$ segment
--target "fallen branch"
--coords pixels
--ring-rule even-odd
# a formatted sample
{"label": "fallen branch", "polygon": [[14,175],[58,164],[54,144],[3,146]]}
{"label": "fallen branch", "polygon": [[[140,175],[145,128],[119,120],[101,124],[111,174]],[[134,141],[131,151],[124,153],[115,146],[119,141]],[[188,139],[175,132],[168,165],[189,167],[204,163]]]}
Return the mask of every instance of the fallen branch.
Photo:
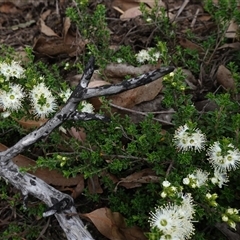
{"label": "fallen branch", "polygon": [[50,208],[44,213],[44,217],[46,217],[54,214],[67,237],[67,239],[76,240],[81,239],[88,240],[93,239],[90,234],[85,228],[77,213],[73,200],[70,196],[59,191],[44,182],[40,179],[30,174],[20,172],[18,167],[12,161],[12,159],[28,147],[40,139],[49,135],[57,127],[67,120],[73,120],[77,121],[82,120],[90,120],[94,119],[105,120],[106,118],[98,114],[93,114],[81,113],[76,110],[78,105],[82,100],[105,95],[110,95],[118,93],[147,84],[173,71],[174,67],[164,67],[132,79],[113,85],[108,85],[92,88],[87,88],[94,71],[94,58],[90,58],[80,82],[68,100],[64,107],[42,126],[24,137],[12,147],[0,153],[0,176],[9,182],[15,187],[21,191],[24,197],[24,207],[26,204],[28,195],[30,194],[42,201]]}

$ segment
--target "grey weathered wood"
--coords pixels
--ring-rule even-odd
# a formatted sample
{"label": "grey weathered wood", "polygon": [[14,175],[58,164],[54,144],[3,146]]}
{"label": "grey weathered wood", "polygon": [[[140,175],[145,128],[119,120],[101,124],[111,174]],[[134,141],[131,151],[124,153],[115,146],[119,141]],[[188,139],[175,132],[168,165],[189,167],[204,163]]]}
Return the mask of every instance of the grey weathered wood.
{"label": "grey weathered wood", "polygon": [[0,176],[10,183],[15,187],[20,190],[26,199],[29,194],[32,195],[45,203],[50,208],[63,199],[67,199],[71,204],[60,212],[52,211],[45,212],[45,216],[49,216],[50,214],[54,214],[66,235],[67,239],[72,240],[78,240],[80,239],[89,240],[93,239],[89,232],[85,229],[83,224],[77,214],[76,208],[74,207],[73,200],[70,196],[59,191],[44,182],[40,179],[28,173],[24,173],[20,172],[18,166],[13,163],[12,159],[20,153],[26,148],[33,144],[40,139],[47,136],[56,128],[62,124],[65,120],[89,120],[93,119],[106,120],[106,118],[98,114],[79,113],[76,109],[80,101],[93,97],[108,95],[119,93],[151,82],[173,71],[174,67],[163,67],[154,71],[144,74],[139,77],[113,85],[108,85],[92,88],[87,88],[88,85],[94,70],[94,59],[90,58],[89,62],[86,67],[84,73],[80,82],[72,94],[63,108],[58,112],[42,126],[27,135],[20,140],[16,144],[5,151],[0,152]]}

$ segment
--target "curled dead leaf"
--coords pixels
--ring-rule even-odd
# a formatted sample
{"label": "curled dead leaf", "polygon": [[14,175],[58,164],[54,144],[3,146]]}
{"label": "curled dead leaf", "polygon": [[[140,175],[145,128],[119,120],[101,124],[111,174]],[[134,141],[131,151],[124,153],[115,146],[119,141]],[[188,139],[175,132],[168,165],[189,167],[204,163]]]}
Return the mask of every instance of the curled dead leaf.
{"label": "curled dead leaf", "polygon": [[179,38],[179,44],[184,48],[192,50],[196,50],[199,54],[202,53],[204,53],[204,49],[200,46],[198,44],[194,43],[189,40],[185,38]]}
{"label": "curled dead leaf", "polygon": [[40,25],[40,29],[41,33],[45,34],[46,36],[50,36],[50,37],[52,36],[59,37],[51,28],[46,25],[44,21],[40,18],[39,21]]}
{"label": "curled dead leaf", "polygon": [[80,53],[84,49],[87,42],[80,38],[80,36],[77,37],[71,30],[70,32],[70,27],[71,23],[69,18],[65,18],[62,31],[64,36],[60,37],[52,30],[52,29],[45,25],[44,21],[40,19],[40,23],[41,29],[42,34],[36,37],[34,41],[33,50],[38,53],[44,55],[51,56],[55,56],[61,54],[66,54],[70,56],[75,56],[75,55]]}
{"label": "curled dead leaf", "polygon": [[134,7],[127,10],[120,16],[121,21],[122,20],[126,20],[137,17],[137,16],[141,16],[142,14],[142,13],[139,6],[138,7]]}
{"label": "curled dead leaf", "polygon": [[89,213],[83,214],[81,214],[81,217],[84,217],[91,220],[93,224],[94,224],[101,234],[102,234],[109,239],[114,240],[147,240],[147,239],[143,232],[140,228],[136,227],[126,227],[126,225],[125,221],[123,217],[120,213],[116,212],[112,212],[109,208],[99,208]]}
{"label": "curled dead leaf", "polygon": [[41,126],[47,122],[49,120],[47,119],[32,120],[21,118],[23,119],[17,120],[16,120],[24,129],[28,129],[37,128]]}
{"label": "curled dead leaf", "polygon": [[101,186],[99,181],[99,177],[97,175],[93,175],[95,176],[89,177],[87,182],[89,191],[92,194],[99,193],[103,193],[103,190]]}
{"label": "curled dead leaf", "polygon": [[73,127],[70,127],[72,128],[67,130],[70,135],[76,139],[82,142],[84,142],[86,138],[86,134],[84,129],[83,128],[79,129],[77,129]]}
{"label": "curled dead leaf", "polygon": [[124,178],[121,178],[121,179],[118,183],[115,189],[115,192],[117,187],[118,186],[122,186],[128,189],[134,188],[142,186],[142,184],[146,183],[159,182],[160,180],[160,179],[152,169],[144,169],[142,170],[134,173]]}
{"label": "curled dead leaf", "polygon": [[235,83],[233,77],[231,73],[224,65],[220,65],[218,68],[217,73],[216,71],[216,76],[217,82],[221,85],[227,90],[234,90],[235,88]]}
{"label": "curled dead leaf", "polygon": [[235,22],[232,20],[230,23],[230,24],[225,35],[226,38],[232,38],[232,39],[236,38],[238,34],[236,33],[239,32],[239,25]]}

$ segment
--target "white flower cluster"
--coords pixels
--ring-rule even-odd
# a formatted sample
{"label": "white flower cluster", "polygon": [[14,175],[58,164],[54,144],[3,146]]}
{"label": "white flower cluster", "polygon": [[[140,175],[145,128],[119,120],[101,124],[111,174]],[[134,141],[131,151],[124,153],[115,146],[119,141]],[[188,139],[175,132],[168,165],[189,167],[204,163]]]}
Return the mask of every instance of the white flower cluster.
{"label": "white flower cluster", "polygon": [[200,170],[202,169],[199,169],[195,170],[192,174],[188,174],[188,176],[187,177],[183,179],[183,184],[186,185],[190,186],[192,188],[199,188],[204,185],[205,185],[208,179],[208,177],[209,173],[205,171]]}
{"label": "white flower cluster", "polygon": [[5,76],[7,81],[12,77],[19,78],[17,79],[24,77],[24,74],[25,70],[21,67],[19,63],[15,61],[11,61],[11,63],[1,62],[0,63],[0,73]]}
{"label": "white flower cluster", "polygon": [[18,110],[20,107],[21,109],[23,99],[25,95],[25,94],[22,87],[20,85],[16,84],[11,84],[10,82],[9,87],[9,91],[1,90],[0,88],[0,107],[2,107],[4,111],[7,110],[7,111]]}
{"label": "white flower cluster", "polygon": [[82,107],[81,111],[87,113],[94,113],[94,108],[92,104],[85,102],[87,101],[82,101],[81,103]]}
{"label": "white flower cluster", "polygon": [[149,48],[146,50],[144,49],[140,51],[135,55],[137,62],[141,63],[148,62],[157,62],[161,55],[160,52],[155,52],[153,48]]}
{"label": "white flower cluster", "polygon": [[65,104],[71,95],[72,93],[72,92],[70,88],[69,88],[65,91],[61,91],[59,95],[61,99],[62,99]]}
{"label": "white flower cluster", "polygon": [[191,129],[191,132],[189,127],[186,123],[184,126],[180,126],[175,132],[174,137],[173,139],[174,143],[179,151],[186,151],[191,150],[200,151],[203,149],[204,149],[206,141],[206,135],[201,132],[201,130],[197,129]]}
{"label": "white flower cluster", "polygon": [[[28,98],[31,103],[31,107],[30,111],[36,116],[40,118],[46,118],[50,114],[56,111],[58,107],[57,100],[47,86],[45,85],[43,76],[39,77],[39,83],[33,86],[32,89],[27,92],[26,93],[21,85],[8,82],[9,79],[13,77],[16,78],[23,78],[25,70],[17,62],[13,61],[9,63],[4,62],[0,62],[0,75],[4,76],[3,86],[0,90],[0,106],[4,111],[1,115],[4,117],[8,117],[13,111],[17,111],[23,107],[24,98]],[[72,92],[69,88],[68,90],[60,92],[59,96],[61,97],[64,103],[70,96]],[[93,106],[83,101],[82,107],[84,112],[93,112]]]}
{"label": "white flower cluster", "polygon": [[206,199],[206,200],[211,207],[217,207],[218,206],[218,202],[217,204],[216,200],[218,197],[219,196],[215,193],[213,193],[213,194],[207,193],[205,197]]}
{"label": "white flower cluster", "polygon": [[44,83],[40,83],[36,85],[35,85],[31,91],[30,90],[29,96],[31,100],[33,111],[36,116],[40,118],[44,118],[51,113],[52,113],[56,110],[58,106],[56,102],[56,100],[53,96],[50,90],[46,87]]}
{"label": "white flower cluster", "polygon": [[208,159],[211,164],[215,170],[219,171],[224,173],[228,171],[234,170],[239,167],[240,161],[240,151],[234,147],[231,143],[227,145],[228,150],[225,152],[223,152],[223,150],[219,142],[217,141],[218,142],[214,142],[210,147],[207,152],[207,154],[209,157]]}
{"label": "white flower cluster", "polygon": [[227,223],[230,227],[236,230],[237,224],[236,226],[236,222],[240,222],[239,210],[234,208],[230,208],[226,209],[226,210],[224,214],[222,214],[222,220]]}
{"label": "white flower cluster", "polygon": [[225,183],[229,182],[228,176],[226,172],[221,172],[215,169],[214,170],[214,177],[211,178],[211,182],[215,185],[218,185],[219,188],[222,188],[223,185],[225,185]]}
{"label": "white flower cluster", "polygon": [[[227,172],[238,168],[240,163],[240,151],[236,148],[230,143],[226,145],[228,146],[223,146],[217,141],[212,144],[209,148],[207,152],[208,160],[212,166],[214,170],[214,177],[210,178],[213,184],[218,184],[219,188],[222,188],[222,184],[223,185],[229,181],[228,178]],[[227,150],[223,150],[223,148],[226,149],[227,147]]]}
{"label": "white flower cluster", "polygon": [[151,216],[149,220],[151,227],[158,229],[161,235],[161,239],[177,239],[179,240],[190,239],[194,232],[194,227],[192,223],[193,217],[195,212],[193,203],[192,202],[192,198],[190,194],[187,194],[181,198],[183,198],[181,205],[170,204],[160,207],[156,208],[155,212],[150,212]]}
{"label": "white flower cluster", "polygon": [[169,181],[166,180],[162,182],[163,190],[160,195],[161,195],[162,198],[170,197],[178,195],[182,190],[181,188],[178,188],[172,185]]}
{"label": "white flower cluster", "polygon": [[[212,166],[214,170],[214,175],[211,179],[212,183],[219,186],[221,189],[223,185],[229,181],[227,174],[228,171],[234,170],[239,167],[240,163],[240,151],[234,147],[231,143],[227,144],[224,148],[228,149],[227,151],[223,151],[223,146],[217,141],[210,146],[207,151],[208,160]],[[206,140],[206,136],[198,129],[192,129],[186,124],[179,127],[175,132],[173,139],[173,141],[178,150],[183,152],[191,150],[200,151],[205,148]],[[208,179],[205,173],[199,171],[194,174],[191,174],[187,177],[183,179],[183,183],[193,188],[201,186],[199,179]],[[203,180],[201,181],[203,184]],[[199,177],[196,176],[199,175]]]}

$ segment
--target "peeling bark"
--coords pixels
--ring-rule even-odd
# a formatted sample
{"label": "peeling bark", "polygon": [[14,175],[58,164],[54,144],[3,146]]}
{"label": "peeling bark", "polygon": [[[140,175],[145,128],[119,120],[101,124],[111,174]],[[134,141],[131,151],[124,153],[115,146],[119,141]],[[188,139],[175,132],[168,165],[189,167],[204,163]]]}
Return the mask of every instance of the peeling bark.
{"label": "peeling bark", "polygon": [[24,137],[16,144],[5,151],[0,152],[0,176],[10,183],[15,187],[21,191],[24,197],[24,205],[26,205],[27,198],[29,194],[32,195],[45,203],[50,208],[44,213],[44,217],[46,217],[54,214],[66,235],[67,239],[72,240],[77,240],[81,239],[88,240],[92,240],[93,238],[84,226],[77,213],[73,200],[70,196],[59,191],[44,182],[40,179],[30,174],[20,172],[18,166],[12,162],[12,159],[20,153],[26,148],[33,144],[43,137],[47,136],[57,127],[67,120],[80,121],[78,120],[84,121],[96,119],[101,120],[107,120],[105,117],[98,114],[93,114],[81,113],[76,110],[80,101],[94,97],[110,95],[118,93],[147,84],[173,71],[174,67],[163,67],[140,76],[114,85],[108,85],[92,88],[87,88],[88,85],[94,70],[94,58],[90,58],[80,82],[70,97],[65,105],[60,111],[56,113],[54,117],[48,120],[44,125],[30,133]]}

